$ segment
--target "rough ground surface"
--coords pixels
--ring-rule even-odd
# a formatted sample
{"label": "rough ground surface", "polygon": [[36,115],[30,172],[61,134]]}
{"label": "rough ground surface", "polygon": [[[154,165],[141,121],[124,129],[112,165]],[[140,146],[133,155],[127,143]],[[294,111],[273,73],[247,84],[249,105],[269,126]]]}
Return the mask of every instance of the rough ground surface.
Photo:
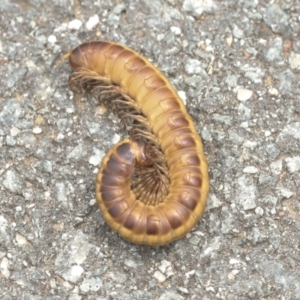
{"label": "rough ground surface", "polygon": [[[300,99],[300,37],[300,2],[296,0],[230,0],[224,1],[180,0],[81,0],[58,0],[50,2],[45,0],[0,0],[0,77],[1,83],[0,106],[0,296],[2,300],[19,299],[99,299],[160,299],[227,299],[231,300],[258,299],[300,299]],[[96,205],[94,195],[94,181],[99,161],[111,146],[126,135],[117,118],[110,113],[101,114],[95,100],[88,97],[78,98],[68,88],[69,65],[62,58],[66,52],[81,43],[93,39],[106,39],[126,44],[152,60],[167,76],[186,99],[186,104],[203,138],[210,167],[211,185],[209,205],[203,218],[188,236],[168,246],[160,248],[141,247],[127,243],[105,225]]]}

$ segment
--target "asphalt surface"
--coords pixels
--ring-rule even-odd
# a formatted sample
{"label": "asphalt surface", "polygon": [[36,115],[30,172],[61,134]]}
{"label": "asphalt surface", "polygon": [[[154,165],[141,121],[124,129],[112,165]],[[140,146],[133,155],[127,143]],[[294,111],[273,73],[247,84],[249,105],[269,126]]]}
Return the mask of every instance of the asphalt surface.
{"label": "asphalt surface", "polygon": [[[296,0],[283,1],[233,0],[224,1],[196,0],[137,0],[133,1],[58,0],[50,2],[44,0],[22,1],[1,0],[0,5],[0,275],[0,296],[2,300],[19,299],[66,299],[71,300],[98,299],[157,299],[161,300],[196,299],[210,300],[215,299],[241,300],[248,299],[300,299],[300,83],[300,2]],[[71,70],[63,56],[70,50],[85,41],[102,39],[120,42],[134,49],[149,59],[164,72],[182,96],[203,140],[210,170],[211,186],[208,206],[204,215],[192,232],[184,238],[165,247],[155,248],[130,244],[109,229],[97,207],[94,194],[94,183],[99,163],[108,149],[127,135],[118,119],[109,111],[105,113],[93,98],[76,96],[68,89],[68,77]]]}

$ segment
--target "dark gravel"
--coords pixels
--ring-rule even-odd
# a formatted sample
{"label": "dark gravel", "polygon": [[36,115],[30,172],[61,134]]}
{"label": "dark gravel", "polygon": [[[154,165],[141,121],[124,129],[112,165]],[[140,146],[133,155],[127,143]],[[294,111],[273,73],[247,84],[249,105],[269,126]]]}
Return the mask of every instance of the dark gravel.
{"label": "dark gravel", "polygon": [[[175,300],[182,299],[226,299],[230,300],[261,299],[300,300],[300,83],[300,2],[296,0],[259,1],[255,0],[165,0],[105,0],[63,0],[49,1],[43,0],[21,1],[0,0],[0,79],[1,83],[0,106],[0,295],[2,300],[28,299],[39,300],[65,299],[72,300],[95,299],[143,299]],[[68,88],[69,67],[62,55],[84,41],[100,39],[116,41],[131,47],[150,59],[165,73],[183,97],[203,139],[210,167],[211,189],[208,208],[195,229],[184,238],[166,247],[154,248],[137,246],[126,242],[106,226],[96,205],[94,194],[94,181],[98,166],[105,152],[115,143],[126,135],[117,118],[109,112],[104,114],[93,98],[75,96]]]}

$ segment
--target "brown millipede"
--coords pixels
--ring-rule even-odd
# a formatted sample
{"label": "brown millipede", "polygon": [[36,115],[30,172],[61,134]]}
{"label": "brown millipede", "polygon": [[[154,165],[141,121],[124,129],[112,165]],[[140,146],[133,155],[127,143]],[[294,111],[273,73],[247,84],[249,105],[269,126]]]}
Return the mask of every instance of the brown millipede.
{"label": "brown millipede", "polygon": [[96,179],[96,193],[97,201],[104,218],[109,226],[127,240],[136,244],[144,244],[152,246],[165,245],[186,235],[194,226],[204,212],[209,186],[208,168],[201,139],[198,134],[192,121],[176,91],[162,73],[147,60],[136,52],[122,45],[107,41],[94,41],[82,44],[67,54],[73,72],[70,76],[69,83],[72,90],[78,92],[91,93],[117,113],[128,130],[130,138],[120,142],[109,151],[103,160]]}

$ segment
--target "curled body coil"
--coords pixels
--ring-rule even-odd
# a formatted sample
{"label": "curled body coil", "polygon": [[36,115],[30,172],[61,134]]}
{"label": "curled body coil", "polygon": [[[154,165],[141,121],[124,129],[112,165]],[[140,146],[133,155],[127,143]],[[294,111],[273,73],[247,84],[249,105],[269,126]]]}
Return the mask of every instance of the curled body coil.
{"label": "curled body coil", "polygon": [[95,41],[82,44],[67,54],[70,64],[73,70],[69,80],[70,86],[75,92],[84,92],[92,94],[118,114],[128,130],[130,139],[125,139],[114,146],[106,155],[101,164],[96,180],[96,195],[98,204],[105,220],[109,226],[127,240],[133,243],[154,246],[165,245],[184,236],[191,230],[202,215],[204,211],[209,190],[209,181],[207,161],[203,152],[203,145],[192,121],[176,91],[162,73],[147,60],[136,52],[122,45],[113,42],[103,41]]}

